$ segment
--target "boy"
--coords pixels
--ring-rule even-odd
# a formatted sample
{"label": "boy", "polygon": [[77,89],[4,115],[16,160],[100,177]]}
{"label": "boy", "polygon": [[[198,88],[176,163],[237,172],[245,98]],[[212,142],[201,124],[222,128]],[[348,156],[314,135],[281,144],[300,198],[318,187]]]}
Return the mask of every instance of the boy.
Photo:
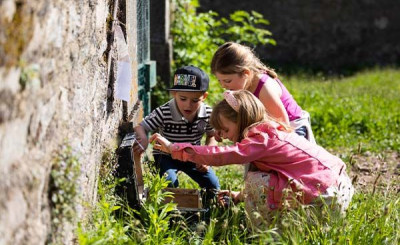
{"label": "boy", "polygon": [[[202,102],[207,98],[207,91],[209,84],[209,77],[200,68],[193,66],[185,66],[176,70],[174,77],[174,84],[169,90],[173,98],[168,102],[154,110],[148,115],[142,121],[135,129],[138,141],[141,145],[134,145],[133,150],[137,153],[141,153],[147,148],[148,144],[147,131],[157,131],[171,142],[183,142],[190,143],[194,145],[200,145],[203,135],[206,134],[206,145],[217,145],[211,125],[208,123],[213,108]],[[160,177],[167,173],[167,178],[170,182],[169,187],[179,187],[179,182],[177,176],[177,171],[182,171],[198,183],[201,188],[220,190],[219,180],[212,168],[204,165],[188,164],[172,159],[170,155],[157,150],[153,150],[154,161],[160,165]]]}

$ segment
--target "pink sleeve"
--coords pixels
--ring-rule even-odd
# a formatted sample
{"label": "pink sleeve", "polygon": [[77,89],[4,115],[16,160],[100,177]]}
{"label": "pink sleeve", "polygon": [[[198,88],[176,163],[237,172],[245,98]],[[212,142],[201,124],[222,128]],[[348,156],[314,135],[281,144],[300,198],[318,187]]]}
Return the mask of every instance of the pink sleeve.
{"label": "pink sleeve", "polygon": [[244,164],[259,159],[260,155],[266,151],[268,139],[261,135],[258,135],[253,137],[244,139],[244,140],[231,146],[194,146],[188,143],[176,143],[172,145],[172,150],[171,154],[172,158],[182,161],[190,161],[196,163],[213,166],[219,166],[233,164]]}

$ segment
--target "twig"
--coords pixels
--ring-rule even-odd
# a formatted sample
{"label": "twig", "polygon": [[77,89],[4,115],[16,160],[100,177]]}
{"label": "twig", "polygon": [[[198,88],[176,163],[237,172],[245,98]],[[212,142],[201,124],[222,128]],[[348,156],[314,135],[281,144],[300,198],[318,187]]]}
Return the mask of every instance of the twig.
{"label": "twig", "polygon": [[376,188],[376,186],[377,182],[381,175],[381,173],[380,171],[374,182],[372,195],[374,195]]}

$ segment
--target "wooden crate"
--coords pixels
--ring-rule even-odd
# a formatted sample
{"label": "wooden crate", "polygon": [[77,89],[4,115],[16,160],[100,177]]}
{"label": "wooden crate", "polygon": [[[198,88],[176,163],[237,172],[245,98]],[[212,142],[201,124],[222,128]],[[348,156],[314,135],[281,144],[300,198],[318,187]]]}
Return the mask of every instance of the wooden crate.
{"label": "wooden crate", "polygon": [[202,208],[202,204],[200,192],[198,190],[194,189],[173,188],[167,188],[164,190],[170,192],[174,193],[172,198],[167,198],[166,197],[165,202],[171,202],[177,203],[177,207],[180,208],[194,208],[194,209],[198,208],[198,209]]}

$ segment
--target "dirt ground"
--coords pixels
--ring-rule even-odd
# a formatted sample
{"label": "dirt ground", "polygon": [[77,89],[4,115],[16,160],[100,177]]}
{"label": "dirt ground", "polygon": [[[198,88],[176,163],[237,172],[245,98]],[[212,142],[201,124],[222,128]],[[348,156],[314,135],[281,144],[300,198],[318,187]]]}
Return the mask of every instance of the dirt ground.
{"label": "dirt ground", "polygon": [[357,154],[350,158],[349,174],[357,191],[366,192],[389,191],[400,195],[400,154],[395,152],[374,154],[369,152],[366,152]]}

